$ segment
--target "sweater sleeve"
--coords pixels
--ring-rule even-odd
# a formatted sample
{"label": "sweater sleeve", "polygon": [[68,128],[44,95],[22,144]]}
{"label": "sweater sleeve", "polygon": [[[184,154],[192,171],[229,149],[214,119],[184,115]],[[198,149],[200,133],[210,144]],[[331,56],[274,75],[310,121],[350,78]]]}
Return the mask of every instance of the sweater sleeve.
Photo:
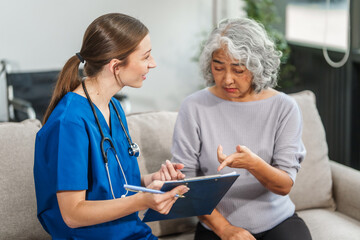
{"label": "sweater sleeve", "polygon": [[306,151],[301,138],[302,136],[302,118],[300,110],[295,101],[293,100],[285,109],[280,119],[280,123],[276,132],[275,138],[275,142],[273,158],[272,163],[273,166],[278,168],[287,172],[293,181],[295,182],[297,172],[300,168],[300,164],[305,157]]}
{"label": "sweater sleeve", "polygon": [[181,171],[188,177],[192,177],[196,176],[199,169],[199,159],[201,148],[200,127],[196,119],[196,110],[193,104],[188,101],[184,101],[179,111],[177,119],[175,125],[173,137],[173,142],[171,151],[172,153],[172,161],[178,163],[184,164],[184,169]]}

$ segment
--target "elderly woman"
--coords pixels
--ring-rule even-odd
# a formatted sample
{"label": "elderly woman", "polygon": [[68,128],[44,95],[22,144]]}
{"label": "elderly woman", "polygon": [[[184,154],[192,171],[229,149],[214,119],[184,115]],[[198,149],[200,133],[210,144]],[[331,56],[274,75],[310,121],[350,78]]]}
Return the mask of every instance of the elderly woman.
{"label": "elderly woman", "polygon": [[266,33],[262,25],[250,19],[235,19],[223,21],[211,34],[200,57],[200,65],[205,79],[210,87],[196,92],[185,99],[180,109],[174,132],[172,152],[174,161],[185,165],[183,171],[188,177],[206,175],[236,171],[240,176],[218,205],[211,215],[199,216],[200,222],[197,227],[195,239],[264,239],[289,240],[293,239],[306,240],[311,238],[308,228],[302,219],[297,216],[294,205],[288,195],[292,187],[305,154],[305,150],[301,139],[302,129],[301,113],[295,101],[285,94],[272,89],[276,85],[281,53],[275,49],[275,45]]}

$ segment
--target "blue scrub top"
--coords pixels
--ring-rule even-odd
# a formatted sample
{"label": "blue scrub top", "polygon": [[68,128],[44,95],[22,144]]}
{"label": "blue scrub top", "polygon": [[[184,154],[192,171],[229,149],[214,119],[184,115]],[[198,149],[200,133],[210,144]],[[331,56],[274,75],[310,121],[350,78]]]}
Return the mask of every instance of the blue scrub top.
{"label": "blue scrub top", "polygon": [[[73,92],[68,92],[60,101],[45,124],[36,135],[35,152],[34,175],[38,213],[38,218],[45,230],[55,239],[158,239],[151,234],[151,229],[139,219],[137,212],[119,219],[106,223],[85,227],[71,229],[64,223],[59,208],[56,195],[56,191],[81,190],[86,190],[86,200],[100,200],[113,199],[100,147],[101,136],[89,103],[87,99]],[[107,124],[102,114],[96,106],[95,107],[104,135],[112,140],[119,159],[127,179],[128,184],[135,185],[141,185],[141,177],[136,157],[129,156],[128,151],[129,144],[112,104],[109,103],[111,130]],[[123,187],[125,183],[121,170],[112,151],[108,151],[108,161],[113,190],[117,199],[127,192]],[[128,132],[125,115],[119,102],[113,98],[115,105],[119,112],[124,125]],[[110,146],[106,142],[105,149]],[[127,196],[134,194],[129,192]]]}

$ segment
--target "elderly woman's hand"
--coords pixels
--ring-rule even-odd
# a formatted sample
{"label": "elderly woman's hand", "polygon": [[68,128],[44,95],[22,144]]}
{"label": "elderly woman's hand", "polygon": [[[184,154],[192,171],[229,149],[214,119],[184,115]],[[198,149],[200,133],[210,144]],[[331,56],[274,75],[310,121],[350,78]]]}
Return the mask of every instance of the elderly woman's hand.
{"label": "elderly woman's hand", "polygon": [[246,230],[242,228],[231,225],[228,225],[223,231],[221,235],[220,236],[222,240],[256,240],[254,236],[249,232]]}
{"label": "elderly woman's hand", "polygon": [[219,171],[223,169],[226,165],[227,166],[234,168],[242,168],[250,170],[248,169],[254,168],[259,161],[260,160],[261,162],[261,159],[249,149],[247,147],[238,145],[236,147],[236,152],[228,156],[223,153],[223,149],[221,145],[219,145],[217,151],[218,161],[221,163],[217,170]]}

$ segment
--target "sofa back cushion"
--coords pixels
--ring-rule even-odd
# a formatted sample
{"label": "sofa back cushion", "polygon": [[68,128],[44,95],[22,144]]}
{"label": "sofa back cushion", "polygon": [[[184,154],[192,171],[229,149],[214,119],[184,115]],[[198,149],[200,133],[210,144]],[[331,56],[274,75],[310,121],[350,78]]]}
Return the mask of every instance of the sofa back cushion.
{"label": "sofa back cushion", "polygon": [[[146,113],[132,114],[127,116],[127,122],[132,140],[140,146],[141,152],[138,161],[141,173],[142,174],[148,174],[159,170],[162,163],[164,163],[167,159],[171,160],[171,148],[173,131],[177,115],[177,112],[150,112]],[[146,223],[153,229],[153,234],[160,237],[171,234],[179,233],[191,230],[195,228],[197,221],[196,216],[191,218],[187,218],[152,222]],[[142,215],[144,211],[139,214]]]}
{"label": "sofa back cushion", "polygon": [[27,120],[20,123],[0,123],[0,184],[0,235],[0,239],[50,239],[50,236],[44,231],[37,218],[37,212],[35,192],[33,176],[34,150],[35,133],[39,130],[41,125],[39,121],[35,120]]}
{"label": "sofa back cushion", "polygon": [[332,194],[332,181],[331,172],[328,155],[328,150],[324,128],[320,118],[320,116],[316,107],[315,95],[310,91],[303,91],[295,94],[290,94],[296,101],[301,109],[303,120],[303,133],[302,137],[307,153],[305,158],[302,164],[296,179],[295,184],[291,191],[290,196],[296,207],[296,210],[301,210],[313,208],[335,208],[335,205]]}

